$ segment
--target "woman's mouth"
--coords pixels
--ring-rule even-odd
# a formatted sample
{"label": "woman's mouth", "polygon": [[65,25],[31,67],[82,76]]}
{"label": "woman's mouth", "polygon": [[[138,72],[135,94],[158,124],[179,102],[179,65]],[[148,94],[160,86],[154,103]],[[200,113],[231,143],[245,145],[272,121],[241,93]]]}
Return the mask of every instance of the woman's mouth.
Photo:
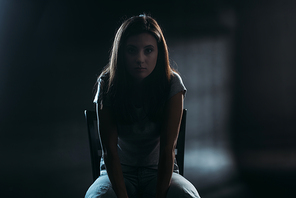
{"label": "woman's mouth", "polygon": [[135,71],[141,72],[146,70],[146,68],[138,67],[134,69],[137,70]]}

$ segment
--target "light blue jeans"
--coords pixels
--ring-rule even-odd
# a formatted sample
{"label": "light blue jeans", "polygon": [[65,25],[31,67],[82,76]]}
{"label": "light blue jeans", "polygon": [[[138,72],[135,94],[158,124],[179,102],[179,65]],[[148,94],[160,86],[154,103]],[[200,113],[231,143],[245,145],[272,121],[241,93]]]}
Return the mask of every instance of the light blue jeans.
{"label": "light blue jeans", "polygon": [[[122,169],[125,183],[129,198],[155,198],[156,191],[157,175],[157,170],[149,168],[138,168],[126,166],[122,165]],[[167,198],[200,198],[199,194],[193,185],[181,175],[175,172],[173,172],[170,186],[167,193]],[[101,174],[92,185],[91,185],[86,193],[85,198],[116,198],[116,195],[112,188],[111,183],[105,170],[100,172]]]}

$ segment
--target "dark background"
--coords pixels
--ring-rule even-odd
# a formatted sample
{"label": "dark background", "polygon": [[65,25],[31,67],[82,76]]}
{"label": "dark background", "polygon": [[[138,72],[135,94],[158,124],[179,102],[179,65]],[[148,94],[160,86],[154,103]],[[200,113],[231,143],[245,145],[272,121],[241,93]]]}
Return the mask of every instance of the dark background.
{"label": "dark background", "polygon": [[[207,166],[202,169],[193,169],[209,156],[192,155],[195,143],[201,145],[204,136],[198,135],[200,130],[189,126],[201,121],[192,115],[187,123],[187,159],[185,155],[185,175],[197,188],[203,198],[230,197],[296,197],[293,190],[296,173],[296,121],[296,36],[296,4],[294,0],[268,1],[223,1],[206,0],[176,1],[150,1],[145,3],[138,1],[114,1],[104,2],[91,0],[81,1],[77,0],[69,1],[0,0],[0,135],[1,154],[0,197],[83,197],[92,180],[87,134],[83,113],[84,109],[92,109],[93,87],[100,70],[108,61],[109,51],[116,30],[125,18],[145,12],[154,16],[163,28],[176,63],[189,59],[195,55],[177,57],[178,48],[184,39],[215,41],[222,37],[228,39],[230,53],[228,72],[224,75],[229,81],[226,93],[229,103],[224,109],[230,117],[224,123],[229,127],[225,130],[218,125],[207,138],[219,142],[223,130],[223,142],[227,142],[227,153],[231,154],[231,165],[224,174],[214,174],[208,171]],[[193,105],[199,103],[192,95],[202,95],[194,79],[183,76],[187,86],[196,88],[188,90],[187,112],[202,112],[199,108],[194,109]],[[194,65],[183,67],[179,63],[181,74],[192,71]],[[216,167],[220,167],[219,156],[216,152],[213,163]],[[214,100],[219,90],[213,89],[211,93]],[[219,148],[214,144],[207,144],[207,148],[211,147]],[[212,106],[208,111],[216,112]],[[205,81],[211,77],[204,76]],[[198,66],[204,67],[201,61]]]}

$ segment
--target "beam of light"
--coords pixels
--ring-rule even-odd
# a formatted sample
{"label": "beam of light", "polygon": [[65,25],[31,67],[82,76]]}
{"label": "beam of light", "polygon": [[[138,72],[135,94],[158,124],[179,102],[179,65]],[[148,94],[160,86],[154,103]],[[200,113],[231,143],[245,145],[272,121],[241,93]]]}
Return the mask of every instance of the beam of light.
{"label": "beam of light", "polygon": [[213,37],[174,39],[169,42],[171,59],[176,62],[175,66],[182,76],[184,83],[188,90],[185,102],[185,106],[188,110],[186,136],[185,167],[184,171],[186,177],[198,187],[206,187],[218,183],[229,180],[236,175],[236,165],[230,149],[229,127],[230,115],[231,93],[231,68],[232,46],[231,39],[226,36],[215,36]]}

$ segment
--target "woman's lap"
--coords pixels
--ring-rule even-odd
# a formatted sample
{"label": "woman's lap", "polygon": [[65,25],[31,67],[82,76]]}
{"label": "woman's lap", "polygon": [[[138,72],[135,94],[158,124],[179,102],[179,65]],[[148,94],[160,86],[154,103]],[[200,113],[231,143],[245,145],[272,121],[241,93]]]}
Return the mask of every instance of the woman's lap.
{"label": "woman's lap", "polygon": [[[141,182],[136,181],[133,176],[134,175],[130,176],[124,173],[126,187],[128,192],[129,198],[138,198],[140,193],[142,198],[150,198],[155,197],[156,186],[157,178],[157,174],[151,175],[152,171],[148,171],[148,176],[146,170],[146,173],[142,174],[141,179],[140,177]],[[193,185],[186,179],[182,176],[177,173],[173,173],[170,186],[167,193],[167,198],[176,198],[174,197],[183,198],[198,198],[200,197],[197,191]],[[112,188],[110,181],[107,174],[104,174],[99,177],[90,187],[86,193],[85,198],[116,198],[116,195]]]}
{"label": "woman's lap", "polygon": [[[105,174],[100,176],[99,176],[92,185],[91,185],[86,193],[85,198],[116,198],[116,195],[112,188],[112,185],[107,174]],[[130,181],[125,179],[125,183],[128,193],[129,196],[132,196],[129,198],[135,197],[136,192],[136,188],[135,187]]]}

